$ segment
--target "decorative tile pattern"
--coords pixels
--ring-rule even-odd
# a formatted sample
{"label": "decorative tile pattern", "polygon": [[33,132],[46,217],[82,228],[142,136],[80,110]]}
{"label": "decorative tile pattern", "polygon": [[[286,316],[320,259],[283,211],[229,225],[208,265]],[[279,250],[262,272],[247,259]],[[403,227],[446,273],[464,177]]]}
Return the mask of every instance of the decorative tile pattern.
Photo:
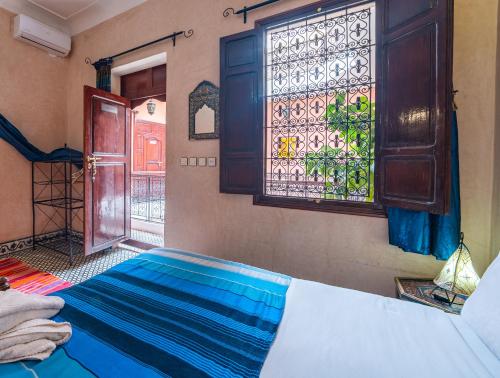
{"label": "decorative tile pattern", "polygon": [[113,250],[110,249],[96,253],[86,257],[82,254],[79,254],[74,257],[74,263],[71,267],[69,263],[68,257],[43,247],[37,247],[37,250],[29,249],[12,253],[4,256],[14,257],[21,260],[27,264],[38,269],[52,274],[62,279],[75,284],[82,282],[126,260],[136,256],[137,252],[120,248]]}
{"label": "decorative tile pattern", "polygon": [[[0,243],[0,256],[6,254],[14,252],[23,250],[32,247],[32,236]],[[62,231],[56,231],[49,233],[45,234],[36,236],[36,242],[44,242],[52,239],[61,235]]]}

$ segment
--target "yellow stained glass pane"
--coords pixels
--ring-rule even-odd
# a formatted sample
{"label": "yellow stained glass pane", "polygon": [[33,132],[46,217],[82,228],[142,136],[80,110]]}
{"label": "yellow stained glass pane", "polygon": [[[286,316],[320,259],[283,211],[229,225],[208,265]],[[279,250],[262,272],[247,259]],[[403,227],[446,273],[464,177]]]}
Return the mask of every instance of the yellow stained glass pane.
{"label": "yellow stained glass pane", "polygon": [[296,156],[297,144],[297,137],[281,137],[280,140],[280,145],[278,153],[278,157],[281,158],[293,158]]}

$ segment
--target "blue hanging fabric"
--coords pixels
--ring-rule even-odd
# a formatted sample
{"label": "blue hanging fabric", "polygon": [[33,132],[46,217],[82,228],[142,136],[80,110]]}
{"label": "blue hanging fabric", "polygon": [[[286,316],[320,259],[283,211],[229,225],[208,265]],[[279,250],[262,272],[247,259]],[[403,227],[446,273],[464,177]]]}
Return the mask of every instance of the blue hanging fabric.
{"label": "blue hanging fabric", "polygon": [[389,243],[399,247],[406,252],[412,252],[427,255],[433,255],[440,260],[447,260],[457,248],[460,242],[461,226],[460,193],[459,167],[458,146],[458,132],[456,112],[454,112],[452,119],[451,142],[451,193],[449,211],[447,215],[436,215],[425,212],[420,212],[395,208],[387,208],[389,228]]}
{"label": "blue hanging fabric", "polygon": [[83,156],[82,152],[68,148],[60,148],[55,150],[50,153],[46,153],[40,150],[28,141],[14,125],[1,114],[0,115],[0,138],[4,140],[11,145],[22,155],[29,161],[40,162],[59,161],[63,160],[67,161],[71,161],[80,168],[82,167]]}
{"label": "blue hanging fabric", "polygon": [[113,58],[103,58],[92,64],[96,70],[96,88],[101,89],[108,92],[111,92],[111,67],[113,62]]}

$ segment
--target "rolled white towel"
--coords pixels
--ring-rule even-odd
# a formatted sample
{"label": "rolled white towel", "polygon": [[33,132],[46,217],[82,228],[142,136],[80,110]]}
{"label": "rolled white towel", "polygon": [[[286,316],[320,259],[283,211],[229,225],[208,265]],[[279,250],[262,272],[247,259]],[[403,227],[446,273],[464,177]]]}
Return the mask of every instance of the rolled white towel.
{"label": "rolled white towel", "polygon": [[64,305],[64,299],[53,296],[43,296],[35,294],[25,294],[13,289],[8,290],[0,293],[0,334],[1,334],[26,321],[36,319],[47,319],[55,315],[61,310]]}
{"label": "rolled white towel", "polygon": [[71,325],[68,322],[60,323],[45,319],[35,319],[21,323],[10,330],[0,335],[0,364],[24,360],[43,360],[49,357],[56,347],[68,341],[72,333]]}
{"label": "rolled white towel", "polygon": [[60,345],[66,342],[72,336],[72,329],[70,324],[66,322],[58,323],[51,320],[43,319],[37,319],[24,322],[16,326],[10,330],[0,335],[0,354],[4,350],[20,344],[24,344],[43,339],[51,341],[56,345]]}
{"label": "rolled white towel", "polygon": [[24,360],[43,360],[49,357],[56,347],[56,345],[53,341],[45,339],[40,339],[28,343],[16,345],[6,349],[0,351],[0,364],[14,362]]}

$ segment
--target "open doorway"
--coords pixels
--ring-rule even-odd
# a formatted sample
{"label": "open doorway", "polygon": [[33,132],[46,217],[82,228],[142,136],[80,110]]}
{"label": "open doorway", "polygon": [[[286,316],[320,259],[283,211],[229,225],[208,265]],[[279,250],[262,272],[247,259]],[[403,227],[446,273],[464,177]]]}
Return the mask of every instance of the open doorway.
{"label": "open doorway", "polygon": [[165,242],[164,238],[166,187],[165,182],[166,164],[166,64],[156,66],[121,76],[121,95],[131,101],[132,114],[131,127],[131,175],[130,179],[131,187],[131,215],[131,239],[140,243],[155,246],[164,246]]}

